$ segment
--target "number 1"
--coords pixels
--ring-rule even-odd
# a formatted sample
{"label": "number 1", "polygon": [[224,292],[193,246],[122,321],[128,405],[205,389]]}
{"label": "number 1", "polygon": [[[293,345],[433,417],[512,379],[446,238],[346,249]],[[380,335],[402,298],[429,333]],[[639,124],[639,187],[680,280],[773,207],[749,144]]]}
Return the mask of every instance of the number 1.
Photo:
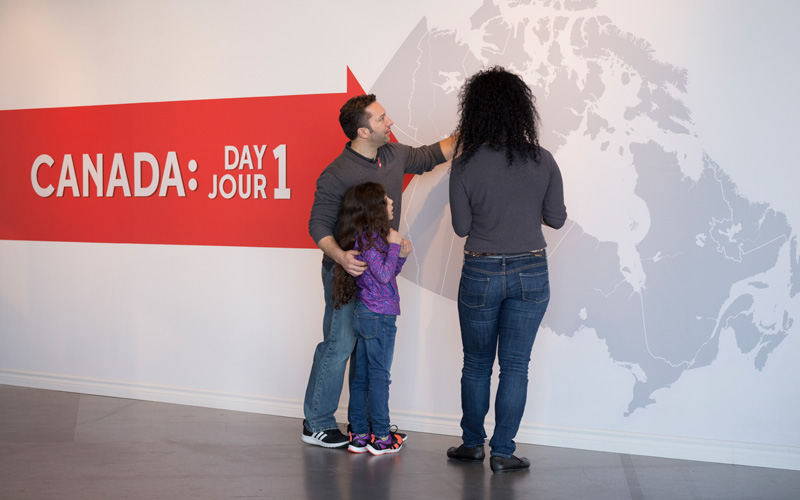
{"label": "number 1", "polygon": [[279,166],[278,164],[279,174],[278,187],[274,189],[274,199],[291,199],[291,189],[286,187],[286,171],[287,167],[286,162],[286,144],[281,144],[273,150],[274,157],[278,160]]}

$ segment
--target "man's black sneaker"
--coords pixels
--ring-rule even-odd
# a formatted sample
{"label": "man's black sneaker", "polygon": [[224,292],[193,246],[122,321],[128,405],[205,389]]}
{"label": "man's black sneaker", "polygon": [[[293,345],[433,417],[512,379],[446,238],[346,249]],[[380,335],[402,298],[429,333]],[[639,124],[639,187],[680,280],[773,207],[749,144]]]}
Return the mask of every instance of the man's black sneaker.
{"label": "man's black sneaker", "polygon": [[305,419],[303,422],[303,432],[301,438],[303,442],[310,444],[327,448],[339,448],[348,446],[349,442],[349,438],[345,435],[337,428],[313,433],[307,429]]}

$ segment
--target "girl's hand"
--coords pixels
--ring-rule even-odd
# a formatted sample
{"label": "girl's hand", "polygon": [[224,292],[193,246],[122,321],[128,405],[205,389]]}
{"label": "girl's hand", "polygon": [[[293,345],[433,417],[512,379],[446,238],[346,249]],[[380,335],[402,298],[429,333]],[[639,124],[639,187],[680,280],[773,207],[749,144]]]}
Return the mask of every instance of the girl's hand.
{"label": "girl's hand", "polygon": [[412,251],[413,249],[412,244],[409,240],[403,239],[402,240],[401,245],[401,249],[399,253],[399,257],[404,258],[408,257]]}
{"label": "girl's hand", "polygon": [[394,243],[399,244],[401,243],[403,239],[401,235],[395,230],[394,229],[390,229],[389,233],[387,236],[387,241],[390,243]]}

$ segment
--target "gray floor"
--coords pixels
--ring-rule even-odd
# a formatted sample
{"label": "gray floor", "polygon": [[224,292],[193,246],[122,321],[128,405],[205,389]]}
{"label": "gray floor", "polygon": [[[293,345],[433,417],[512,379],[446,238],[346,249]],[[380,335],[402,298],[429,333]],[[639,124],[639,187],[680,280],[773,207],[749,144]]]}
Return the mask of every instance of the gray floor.
{"label": "gray floor", "polygon": [[445,458],[445,448],[459,443],[454,437],[410,432],[408,442],[398,454],[379,457],[314,447],[300,442],[301,421],[297,419],[33,389],[0,385],[0,498],[4,500],[27,499],[226,499],[245,498],[292,499],[485,499],[751,499],[800,499],[800,472],[592,452],[519,444],[517,455],[528,456],[534,465],[530,471],[494,476],[487,465],[452,463]]}

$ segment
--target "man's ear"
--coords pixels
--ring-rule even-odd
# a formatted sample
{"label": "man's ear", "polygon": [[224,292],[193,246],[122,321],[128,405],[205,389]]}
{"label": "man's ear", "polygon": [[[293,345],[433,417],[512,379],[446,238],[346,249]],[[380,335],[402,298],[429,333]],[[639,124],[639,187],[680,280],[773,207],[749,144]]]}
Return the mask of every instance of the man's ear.
{"label": "man's ear", "polygon": [[366,127],[358,127],[357,132],[358,136],[363,139],[367,139],[368,138],[370,134],[370,130]]}

